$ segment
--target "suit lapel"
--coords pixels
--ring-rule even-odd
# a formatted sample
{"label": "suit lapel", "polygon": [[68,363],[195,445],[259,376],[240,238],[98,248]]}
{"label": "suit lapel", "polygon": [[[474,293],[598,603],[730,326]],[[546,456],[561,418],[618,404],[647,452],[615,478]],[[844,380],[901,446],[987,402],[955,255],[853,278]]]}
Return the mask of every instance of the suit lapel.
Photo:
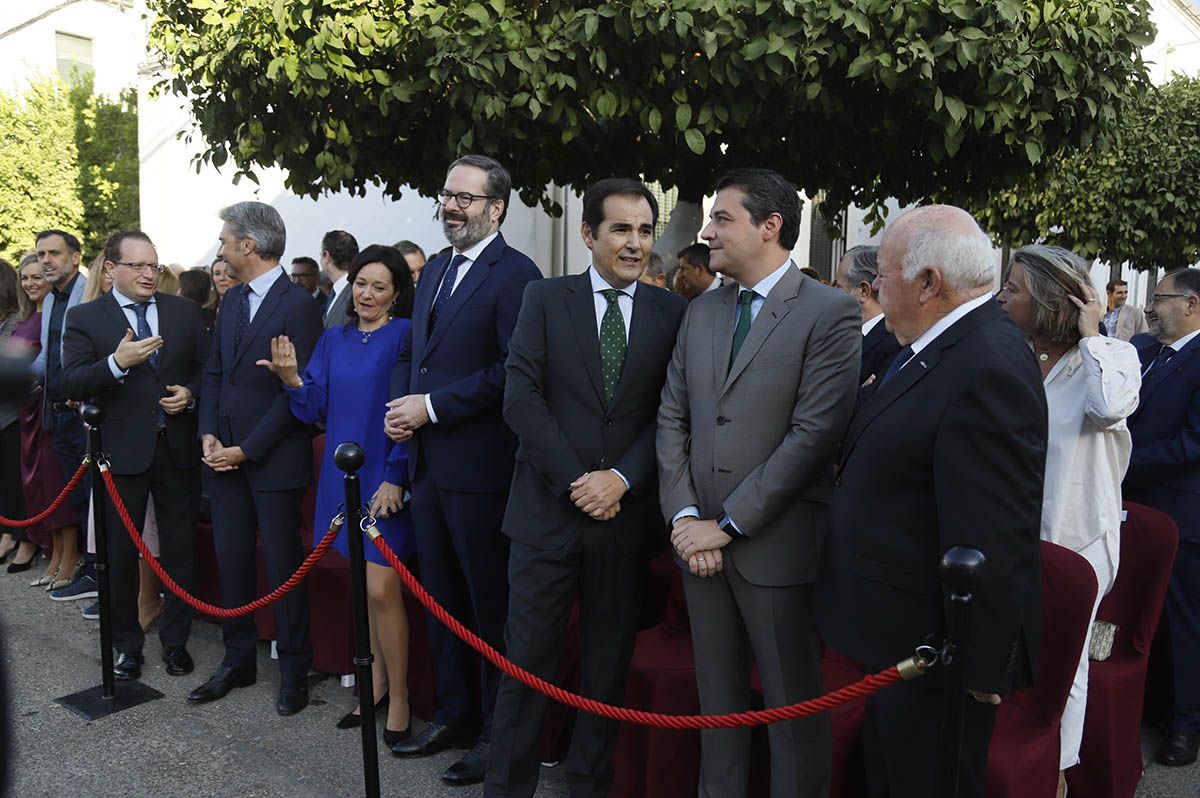
{"label": "suit lapel", "polygon": [[595,325],[595,307],[589,275],[585,273],[569,281],[567,293],[564,297],[566,307],[587,374],[602,407],[604,403],[603,380],[599,349],[599,338]]}
{"label": "suit lapel", "polygon": [[[775,328],[790,311],[788,303],[797,296],[804,277],[793,265],[784,274],[767,296],[723,382],[722,393],[723,395],[750,363]],[[727,330],[729,342],[725,350],[727,355],[732,349],[732,326]]]}
{"label": "suit lapel", "polygon": [[732,338],[736,321],[737,299],[737,285],[729,284],[717,290],[720,295],[720,304],[716,306],[715,317],[711,322],[712,334],[712,348],[714,363],[714,386],[720,391],[725,384],[728,372],[732,343]]}
{"label": "suit lapel", "polygon": [[941,361],[943,352],[979,326],[992,320],[1002,313],[997,303],[991,301],[972,311],[952,325],[912,358],[893,378],[876,390],[859,409],[852,420],[844,441],[841,462],[845,463],[862,433],[887,408],[931,373]]}
{"label": "suit lapel", "polygon": [[[426,355],[436,346],[460,309],[487,278],[493,265],[503,251],[506,245],[502,235],[498,234],[471,265],[461,283],[454,289],[446,306],[439,319],[440,323],[431,331],[426,351]],[[436,290],[433,302],[436,302]],[[441,279],[439,278],[439,292]]]}
{"label": "suit lapel", "polygon": [[641,358],[648,353],[648,344],[657,331],[659,315],[654,292],[643,287],[635,290],[625,359],[621,376],[610,407],[616,407],[627,390],[628,384],[644,375],[645,371],[641,365]]}
{"label": "suit lapel", "polygon": [[[279,275],[273,283],[259,305],[244,335],[241,348],[234,353],[234,366],[249,347],[251,341],[266,324],[277,308],[283,295],[290,284],[290,280],[280,271]],[[236,314],[234,320],[236,326]]]}
{"label": "suit lapel", "polygon": [[1140,393],[1138,412],[1145,407],[1150,396],[1174,374],[1181,370],[1200,348],[1200,336],[1196,336],[1186,345],[1183,350],[1175,354],[1169,361],[1154,368],[1143,383]]}
{"label": "suit lapel", "polygon": [[864,356],[871,352],[880,342],[883,338],[886,331],[883,321],[879,321],[863,339],[862,349]]}
{"label": "suit lapel", "polygon": [[429,337],[429,318],[441,281],[450,262],[451,256],[444,256],[428,263],[423,273],[427,272],[426,279],[418,283],[417,295],[414,299],[414,306],[412,320],[413,350],[414,360],[422,359]]}

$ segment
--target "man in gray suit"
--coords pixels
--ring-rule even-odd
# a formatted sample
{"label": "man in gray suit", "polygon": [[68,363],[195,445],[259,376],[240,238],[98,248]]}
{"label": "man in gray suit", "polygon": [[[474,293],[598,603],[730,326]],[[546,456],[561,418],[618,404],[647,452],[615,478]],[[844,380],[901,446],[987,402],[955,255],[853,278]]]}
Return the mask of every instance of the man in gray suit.
{"label": "man in gray suit", "polygon": [[[701,709],[706,714],[749,710],[751,662],[757,660],[766,706],[784,706],[822,693],[812,592],[817,573],[820,535],[832,484],[831,463],[854,408],[862,337],[857,305],[842,292],[802,275],[788,255],[799,235],[800,205],[795,188],[777,173],[763,169],[741,169],[724,176],[702,237],[710,245],[712,268],[726,276],[726,285],[693,300],[680,330],[662,394],[656,437],[662,511],[672,524],[672,543],[680,561],[691,622]],[[827,715],[770,726],[771,796],[826,796],[829,792],[831,742]],[[703,731],[699,796],[736,798],[748,794],[750,730]]]}
{"label": "man in gray suit", "polygon": [[350,299],[352,292],[348,283],[348,273],[353,260],[359,252],[358,244],[354,236],[344,230],[334,230],[325,234],[322,240],[321,258],[322,272],[333,282],[324,312],[323,321],[325,329],[346,324],[349,320],[348,310],[351,306]]}

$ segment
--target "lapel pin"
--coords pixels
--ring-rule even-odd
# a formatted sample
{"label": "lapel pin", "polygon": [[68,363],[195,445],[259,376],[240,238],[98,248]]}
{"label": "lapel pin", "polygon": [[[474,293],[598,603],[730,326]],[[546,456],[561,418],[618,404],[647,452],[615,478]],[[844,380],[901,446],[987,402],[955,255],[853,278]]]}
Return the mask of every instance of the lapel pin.
{"label": "lapel pin", "polygon": [[919,361],[920,366],[923,368],[927,368],[925,361],[921,360],[923,361]]}

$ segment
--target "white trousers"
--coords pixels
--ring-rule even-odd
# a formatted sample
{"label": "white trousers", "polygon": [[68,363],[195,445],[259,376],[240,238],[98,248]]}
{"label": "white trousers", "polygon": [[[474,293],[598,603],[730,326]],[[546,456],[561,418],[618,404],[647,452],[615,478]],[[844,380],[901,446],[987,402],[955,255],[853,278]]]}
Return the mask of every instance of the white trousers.
{"label": "white trousers", "polygon": [[1078,764],[1085,717],[1088,687],[1089,658],[1088,654],[1092,632],[1091,625],[1095,620],[1099,605],[1102,599],[1111,589],[1115,576],[1105,538],[1101,537],[1079,552],[1092,566],[1097,576],[1098,590],[1081,656],[1063,713],[1060,726],[1060,771]]}

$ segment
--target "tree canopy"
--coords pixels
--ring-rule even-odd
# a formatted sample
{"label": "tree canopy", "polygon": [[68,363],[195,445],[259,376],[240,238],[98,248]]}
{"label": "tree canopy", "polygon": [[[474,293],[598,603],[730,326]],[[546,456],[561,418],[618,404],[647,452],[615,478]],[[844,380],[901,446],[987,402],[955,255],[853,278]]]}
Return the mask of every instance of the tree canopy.
{"label": "tree canopy", "polygon": [[1178,76],[1166,85],[1152,90],[1123,114],[1110,147],[1079,150],[1030,173],[1012,187],[994,194],[976,215],[984,226],[1000,240],[1020,243],[1040,239],[1072,249],[1080,255],[1119,264],[1127,262],[1137,269],[1178,268],[1200,261],[1200,80]]}
{"label": "tree canopy", "polygon": [[811,194],[824,189],[831,205],[870,204],[890,196],[907,203],[941,190],[979,197],[1067,145],[1092,144],[1142,90],[1144,71],[1139,51],[1152,37],[1148,0],[837,0],[532,0],[152,0],[151,42],[166,63],[168,88],[187,97],[205,143],[200,160],[250,173],[258,166],[282,165],[291,190],[315,196],[326,190],[360,191],[376,181],[393,197],[408,183],[428,195],[440,187],[447,161],[467,150],[489,153],[508,163],[523,200],[537,202],[550,182],[579,187],[608,174],[636,174],[699,197],[726,168],[751,164],[775,167]]}

